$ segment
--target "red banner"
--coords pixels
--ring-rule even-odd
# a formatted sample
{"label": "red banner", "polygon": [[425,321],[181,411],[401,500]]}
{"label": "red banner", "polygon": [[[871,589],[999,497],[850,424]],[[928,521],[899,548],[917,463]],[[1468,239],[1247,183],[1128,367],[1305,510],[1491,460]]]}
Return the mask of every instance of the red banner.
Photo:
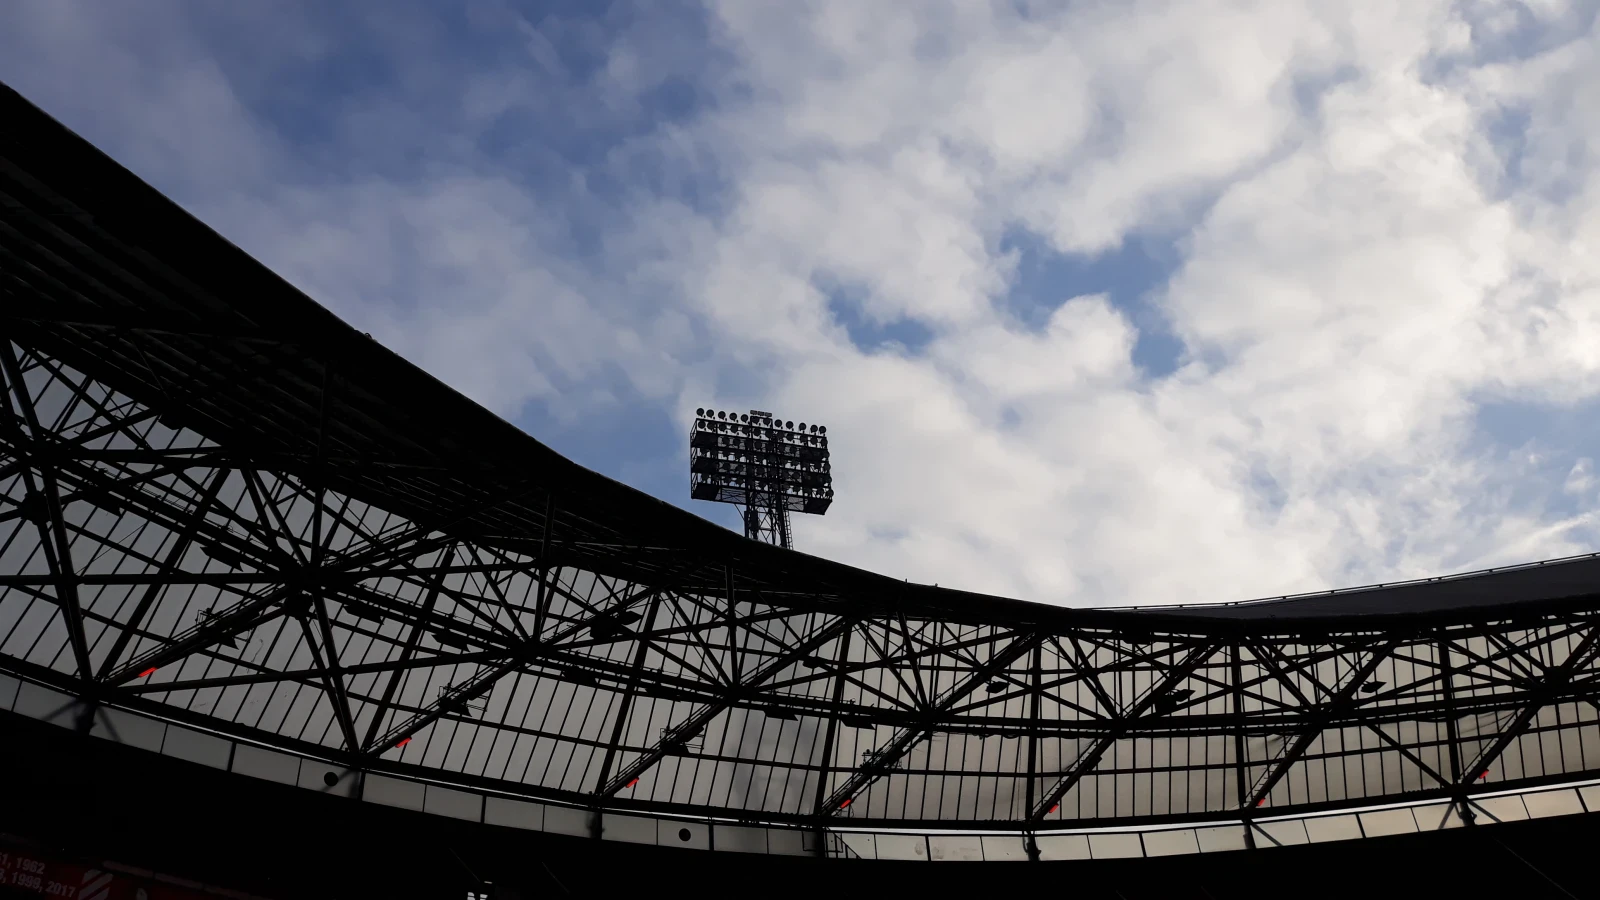
{"label": "red banner", "polygon": [[31,850],[0,846],[0,893],[8,896],[33,895],[70,900],[214,900],[219,895],[64,861]]}

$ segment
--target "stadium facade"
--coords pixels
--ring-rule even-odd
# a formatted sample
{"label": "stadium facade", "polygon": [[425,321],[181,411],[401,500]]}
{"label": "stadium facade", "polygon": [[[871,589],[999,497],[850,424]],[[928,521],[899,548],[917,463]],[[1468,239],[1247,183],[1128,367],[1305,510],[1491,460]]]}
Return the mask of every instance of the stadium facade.
{"label": "stadium facade", "polygon": [[0,709],[13,729],[36,727],[186,767],[227,784],[272,783],[353,808],[396,811],[566,839],[713,850],[745,857],[1012,862],[1267,854],[1279,847],[1489,827],[1600,811],[1599,559],[1588,556],[1460,576],[1229,605],[1079,611],[910,584],[746,539],[585,469],[521,433],[342,322],[14,93],[2,91],[0,114]]}

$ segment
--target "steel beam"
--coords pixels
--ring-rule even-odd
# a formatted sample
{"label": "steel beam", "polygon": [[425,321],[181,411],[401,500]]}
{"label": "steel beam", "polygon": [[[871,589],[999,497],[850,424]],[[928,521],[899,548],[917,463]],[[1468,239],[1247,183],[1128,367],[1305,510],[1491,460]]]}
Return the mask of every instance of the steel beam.
{"label": "steel beam", "polygon": [[1591,624],[1587,633],[1576,647],[1561,664],[1545,672],[1544,677],[1529,693],[1529,697],[1514,718],[1491,745],[1487,748],[1461,773],[1460,780],[1462,784],[1469,784],[1483,776],[1498,757],[1525,732],[1540,710],[1558,697],[1561,689],[1580,671],[1591,663],[1600,652],[1600,626]]}
{"label": "steel beam", "polygon": [[1351,676],[1330,700],[1314,708],[1309,721],[1274,766],[1270,766],[1247,797],[1247,807],[1252,809],[1261,803],[1312,743],[1329,725],[1337,713],[1352,703],[1352,699],[1360,688],[1389,656],[1398,643],[1398,639],[1390,639],[1379,646],[1365,650],[1371,655],[1365,663],[1353,669]]}
{"label": "steel beam", "polygon": [[[753,702],[756,690],[776,674],[793,666],[835,637],[849,632],[857,621],[839,615],[781,656],[756,670],[726,693],[725,698],[705,705],[668,729],[669,734],[699,732],[718,716],[739,702]],[[672,748],[664,738],[622,770],[597,792],[602,796],[612,796],[633,780],[640,777],[671,752]]]}
{"label": "steel beam", "polygon": [[1094,743],[1089,750],[1079,756],[1071,768],[1046,795],[1044,799],[1030,813],[1029,822],[1041,822],[1072,789],[1097,766],[1102,756],[1119,740],[1126,736],[1141,717],[1220,649],[1221,644],[1209,643],[1192,650],[1122,716],[1117,719],[1113,729]]}
{"label": "steel beam", "polygon": [[888,772],[915,745],[929,735],[958,703],[1034,648],[1045,636],[1041,631],[1012,632],[1012,641],[974,670],[935,704],[920,714],[916,725],[903,729],[873,757],[870,765],[862,765],[837,789],[829,796],[819,813],[823,815],[836,815],[861,791]]}
{"label": "steel beam", "polygon": [[[53,575],[57,602],[62,612],[79,677],[86,684],[91,682],[94,675],[83,625],[83,611],[78,592],[77,577],[65,529],[59,486],[51,462],[42,457],[47,433],[41,427],[10,341],[0,339],[0,371],[4,374],[11,390],[0,392],[6,399],[7,420],[15,437],[16,447],[30,458],[32,465],[23,467],[22,474],[26,491],[25,502],[42,503],[44,515],[35,514],[35,523],[40,535],[40,544]],[[30,433],[29,438],[23,438],[16,419],[26,423]],[[35,482],[33,469],[37,469],[40,483]]]}

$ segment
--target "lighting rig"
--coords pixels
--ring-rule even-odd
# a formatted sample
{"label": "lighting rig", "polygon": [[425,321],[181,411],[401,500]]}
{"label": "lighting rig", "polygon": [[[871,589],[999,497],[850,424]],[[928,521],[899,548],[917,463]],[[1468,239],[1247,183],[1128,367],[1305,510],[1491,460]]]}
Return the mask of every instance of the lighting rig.
{"label": "lighting rig", "polygon": [[834,498],[826,427],[782,420],[765,411],[752,410],[745,415],[701,408],[697,410],[690,442],[691,495],[694,499],[730,503],[741,509],[746,537],[792,549],[788,515],[791,511],[824,515]]}

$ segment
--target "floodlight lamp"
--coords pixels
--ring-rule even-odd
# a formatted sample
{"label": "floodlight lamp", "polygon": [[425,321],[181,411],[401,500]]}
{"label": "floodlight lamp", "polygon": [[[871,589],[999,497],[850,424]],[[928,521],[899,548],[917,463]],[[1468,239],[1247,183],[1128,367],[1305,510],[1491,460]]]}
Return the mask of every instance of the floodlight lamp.
{"label": "floodlight lamp", "polygon": [[826,426],[819,426],[818,430],[819,434],[826,434]]}
{"label": "floodlight lamp", "polygon": [[703,417],[705,413],[704,408],[697,408],[696,415]]}
{"label": "floodlight lamp", "polygon": [[797,430],[803,432],[806,430],[806,425],[803,421],[799,425]]}
{"label": "floodlight lamp", "polygon": [[740,414],[740,422],[748,422],[749,418],[747,414]]}
{"label": "floodlight lamp", "polygon": [[719,419],[726,419],[727,415],[725,411],[719,411],[717,415]]}

